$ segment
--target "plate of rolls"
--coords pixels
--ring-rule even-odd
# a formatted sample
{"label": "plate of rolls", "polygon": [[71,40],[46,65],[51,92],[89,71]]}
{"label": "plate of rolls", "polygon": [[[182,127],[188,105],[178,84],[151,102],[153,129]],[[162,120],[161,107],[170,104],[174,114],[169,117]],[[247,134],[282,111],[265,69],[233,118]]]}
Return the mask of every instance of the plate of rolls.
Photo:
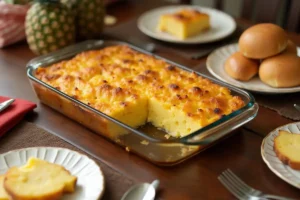
{"label": "plate of rolls", "polygon": [[261,23],[253,26],[244,31],[240,37],[238,43],[231,44],[217,49],[208,56],[206,64],[209,72],[214,76],[220,80],[240,88],[255,92],[264,93],[289,93],[300,92],[300,48],[295,45],[288,37],[284,30],[280,27],[274,24],[268,23]]}

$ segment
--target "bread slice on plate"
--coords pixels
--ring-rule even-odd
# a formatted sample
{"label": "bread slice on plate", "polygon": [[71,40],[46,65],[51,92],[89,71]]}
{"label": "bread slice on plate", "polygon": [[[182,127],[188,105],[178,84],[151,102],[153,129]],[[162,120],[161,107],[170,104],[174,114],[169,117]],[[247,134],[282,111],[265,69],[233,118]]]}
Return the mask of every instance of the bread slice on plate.
{"label": "bread slice on plate", "polygon": [[6,191],[5,190],[3,185],[4,179],[4,175],[0,175],[0,200],[10,200],[10,198]]}
{"label": "bread slice on plate", "polygon": [[59,165],[35,158],[30,158],[25,166],[17,167],[13,167],[8,170],[5,176],[4,183],[4,187],[6,191],[13,199],[20,200],[55,200],[60,199],[64,192],[74,192],[76,184],[77,178],[73,176],[63,167]]}
{"label": "bread slice on plate", "polygon": [[298,170],[300,170],[300,134],[290,133],[286,131],[281,131],[280,129],[278,136],[275,137],[274,144],[274,150],[276,153],[278,157],[283,163],[287,164],[292,168]]}

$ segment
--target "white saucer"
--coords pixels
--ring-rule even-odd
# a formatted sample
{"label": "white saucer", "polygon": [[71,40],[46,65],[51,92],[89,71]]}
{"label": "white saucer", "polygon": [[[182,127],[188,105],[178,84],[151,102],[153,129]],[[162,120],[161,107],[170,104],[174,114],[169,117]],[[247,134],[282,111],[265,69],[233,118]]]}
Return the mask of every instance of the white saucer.
{"label": "white saucer", "polygon": [[273,131],[266,136],[263,141],[261,147],[261,154],[264,161],[270,169],[273,172],[279,177],[288,183],[300,189],[300,170],[295,170],[289,167],[289,165],[283,164],[278,158],[275,153],[273,148],[274,144],[274,138],[278,135],[279,131],[279,130],[283,130],[294,133],[300,134],[300,121],[295,123],[288,124],[286,125],[278,128]]}
{"label": "white saucer", "polygon": [[94,200],[99,199],[102,195],[104,191],[104,177],[102,172],[97,164],[86,156],[74,151],[67,149],[62,148],[42,147],[38,147],[34,148],[28,148],[11,151],[0,155],[0,174],[4,174],[8,169],[14,166],[20,166],[25,165],[27,161],[30,157],[34,157],[58,164],[66,168],[73,175],[77,176],[77,187],[74,193],[70,194],[64,194],[62,200],[84,200],[82,199]]}
{"label": "white saucer", "polygon": [[[190,44],[194,44],[205,43],[216,41],[224,38],[228,36],[233,33],[236,28],[236,23],[234,19],[229,15],[221,11],[215,9],[196,6],[178,5],[180,6],[172,6],[160,7],[149,11],[141,15],[138,21],[138,28],[145,34],[156,39],[174,43]],[[157,28],[159,21],[160,16],[164,14],[173,13],[182,9],[194,9],[206,13],[210,16],[210,20],[211,28],[205,32],[201,33],[198,35],[183,40],[169,34],[158,31]]]}
{"label": "white saucer", "polygon": [[[246,82],[236,80],[232,78],[225,72],[224,67],[225,62],[229,56],[231,56],[234,52],[238,51],[238,44],[237,43],[233,44],[227,45],[217,49],[210,54],[207,59],[206,64],[208,71],[214,76],[220,80],[240,88],[245,89],[251,91],[263,93],[289,93],[300,92],[300,87],[284,88],[274,88],[269,86],[265,84],[260,80],[258,76],[257,76]],[[300,50],[298,47],[298,57],[300,54]]]}

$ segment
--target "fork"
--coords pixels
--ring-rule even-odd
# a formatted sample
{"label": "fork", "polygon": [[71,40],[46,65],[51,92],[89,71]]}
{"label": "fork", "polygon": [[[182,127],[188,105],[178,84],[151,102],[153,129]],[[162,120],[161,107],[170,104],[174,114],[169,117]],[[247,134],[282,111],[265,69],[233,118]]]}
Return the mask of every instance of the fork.
{"label": "fork", "polygon": [[236,197],[241,200],[265,200],[269,199],[282,200],[294,200],[294,199],[283,197],[268,194],[264,194],[264,193],[251,187],[244,182],[229,169],[228,169],[223,172],[222,173],[218,178],[221,183]]}

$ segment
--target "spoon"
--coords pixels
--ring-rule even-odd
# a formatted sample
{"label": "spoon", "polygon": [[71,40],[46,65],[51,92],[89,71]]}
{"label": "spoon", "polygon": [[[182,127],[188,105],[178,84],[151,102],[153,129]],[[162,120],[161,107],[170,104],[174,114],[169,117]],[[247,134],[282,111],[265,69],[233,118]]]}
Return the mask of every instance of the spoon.
{"label": "spoon", "polygon": [[156,192],[157,187],[158,189],[159,184],[159,180],[154,180],[151,184],[147,183],[138,184],[131,187],[123,196],[121,200],[154,200],[154,199]]}
{"label": "spoon", "polygon": [[299,112],[300,110],[300,106],[296,104],[294,104],[294,106]]}
{"label": "spoon", "polygon": [[156,44],[149,42],[151,43],[146,43],[143,41],[134,37],[130,37],[127,41],[130,43],[131,43],[137,46],[142,49],[151,53],[154,53],[157,49],[157,45],[154,45]]}

